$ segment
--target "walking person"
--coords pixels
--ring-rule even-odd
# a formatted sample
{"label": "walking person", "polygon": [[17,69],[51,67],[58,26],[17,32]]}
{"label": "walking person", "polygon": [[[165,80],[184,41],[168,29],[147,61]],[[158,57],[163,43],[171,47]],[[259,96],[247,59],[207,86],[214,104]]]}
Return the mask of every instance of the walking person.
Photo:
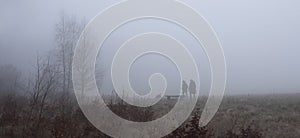
{"label": "walking person", "polygon": [[190,95],[191,97],[195,97],[196,89],[196,84],[194,80],[190,80],[189,89]]}
{"label": "walking person", "polygon": [[184,96],[188,96],[188,85],[187,84],[183,79],[182,84],[182,92]]}

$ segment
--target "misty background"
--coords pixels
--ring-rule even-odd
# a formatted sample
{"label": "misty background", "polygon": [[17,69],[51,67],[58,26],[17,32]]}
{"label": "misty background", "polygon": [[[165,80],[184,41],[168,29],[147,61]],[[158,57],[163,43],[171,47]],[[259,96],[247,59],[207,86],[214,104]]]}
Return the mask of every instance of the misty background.
{"label": "misty background", "polygon": [[[191,0],[187,0],[186,3],[195,9],[207,19],[215,30],[224,50],[227,64],[227,69],[228,73],[226,94],[292,93],[298,93],[300,90],[300,53],[300,41],[299,37],[300,31],[300,2],[296,0],[289,0],[285,1],[277,0],[260,0],[242,1],[238,0],[216,1],[203,0],[199,1]],[[118,2],[117,0],[91,0],[87,1],[79,0],[57,0],[47,1],[29,0],[25,1],[17,0],[0,0],[0,65],[12,64],[21,70],[23,75],[28,74],[33,68],[37,52],[44,53],[57,48],[55,41],[55,25],[59,20],[61,14],[67,14],[87,22],[107,7]],[[207,59],[201,47],[182,29],[172,24],[156,20],[145,20],[128,23],[112,34],[110,38],[105,42],[104,47],[100,52],[97,65],[98,69],[103,70],[103,87],[104,91],[111,89],[109,67],[110,61],[117,48],[127,39],[137,34],[150,31],[157,31],[167,33],[179,40],[188,47],[197,61],[200,72],[201,88],[204,91],[208,91],[210,83],[210,75]],[[177,90],[180,86],[179,75],[174,65],[168,60],[156,55],[147,55],[140,59],[134,64],[130,73],[132,80],[133,88],[138,91],[148,91],[148,78],[151,73],[159,72],[165,75],[168,81],[168,87],[167,91],[171,93]]]}

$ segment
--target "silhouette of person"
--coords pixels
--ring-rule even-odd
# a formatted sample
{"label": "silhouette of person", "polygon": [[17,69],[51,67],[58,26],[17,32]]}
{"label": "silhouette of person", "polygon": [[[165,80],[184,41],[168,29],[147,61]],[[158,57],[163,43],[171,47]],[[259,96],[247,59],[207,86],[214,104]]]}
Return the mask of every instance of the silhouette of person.
{"label": "silhouette of person", "polygon": [[191,97],[194,97],[196,92],[196,85],[194,80],[190,80],[189,89],[189,90]]}
{"label": "silhouette of person", "polygon": [[182,84],[182,89],[183,95],[186,95],[187,97],[188,93],[188,85],[187,84],[183,79]]}

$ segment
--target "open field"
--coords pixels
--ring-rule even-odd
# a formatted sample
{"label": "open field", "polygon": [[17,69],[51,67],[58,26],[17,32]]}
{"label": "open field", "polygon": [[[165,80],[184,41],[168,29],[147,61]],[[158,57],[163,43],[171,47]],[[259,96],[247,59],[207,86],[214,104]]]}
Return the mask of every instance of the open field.
{"label": "open field", "polygon": [[[187,131],[185,126],[192,123],[197,110],[186,123],[167,137],[187,137],[196,135],[199,137],[254,137],[250,135],[255,133],[255,137],[265,137],[270,138],[276,137],[281,138],[283,137],[296,138],[300,136],[300,94],[269,94],[271,95],[235,96],[226,96],[223,101],[218,112],[210,123],[204,128],[205,132],[204,135],[197,134],[198,131]],[[0,137],[107,137],[100,132],[89,123],[82,113],[75,101],[74,105],[65,105],[63,110],[60,104],[50,104],[45,107],[42,113],[38,112],[27,103],[26,98],[18,96],[5,98],[1,96],[0,129]],[[161,116],[166,113],[171,109],[176,101],[175,99],[168,100],[164,99],[156,106],[146,109],[140,109],[128,106],[124,103],[120,103],[115,101],[109,107],[117,114],[127,119],[135,121],[149,121]],[[200,97],[197,105],[198,113],[200,113],[205,101],[205,97]],[[240,136],[245,132],[249,136]],[[200,128],[199,132],[203,132]]]}
{"label": "open field", "polygon": [[300,137],[300,94],[279,94],[277,95],[267,95],[245,96],[231,96],[225,97],[222,103],[218,112],[212,121],[208,126],[216,132],[216,136],[222,136],[225,131],[232,129],[235,131],[237,131],[239,127],[244,126],[251,125],[256,128],[261,132],[263,137],[276,137],[280,138],[287,137]]}

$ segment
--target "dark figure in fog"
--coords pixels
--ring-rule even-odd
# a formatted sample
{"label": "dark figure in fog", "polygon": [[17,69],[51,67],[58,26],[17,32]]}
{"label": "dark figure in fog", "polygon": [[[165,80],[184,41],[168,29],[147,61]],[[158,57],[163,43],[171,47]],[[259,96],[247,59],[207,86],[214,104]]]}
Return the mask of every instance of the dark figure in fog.
{"label": "dark figure in fog", "polygon": [[189,90],[191,97],[195,97],[196,89],[196,85],[194,80],[190,80],[189,89]]}
{"label": "dark figure in fog", "polygon": [[188,96],[188,85],[187,84],[183,79],[182,84],[182,91],[183,95]]}

